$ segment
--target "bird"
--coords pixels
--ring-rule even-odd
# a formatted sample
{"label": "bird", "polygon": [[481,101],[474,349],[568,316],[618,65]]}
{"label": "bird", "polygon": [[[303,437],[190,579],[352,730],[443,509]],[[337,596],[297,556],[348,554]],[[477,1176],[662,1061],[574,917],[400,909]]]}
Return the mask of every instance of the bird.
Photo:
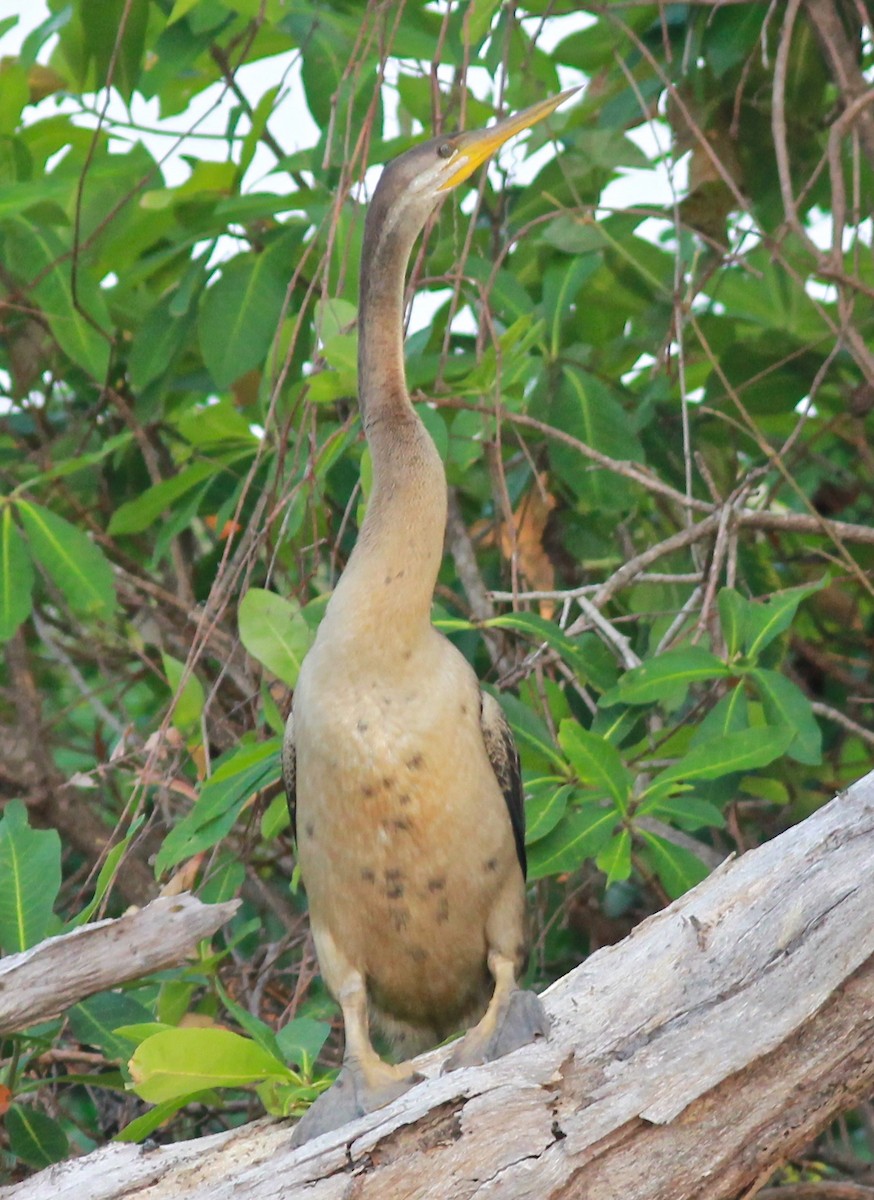
{"label": "bird", "polygon": [[[569,89],[479,131],[437,137],[414,146],[385,166],[367,208],[362,248],[358,318],[358,397],[362,423],[372,460],[372,489],[356,542],[328,603],[314,641],[301,666],[283,743],[282,767],[320,974],[342,1010],[346,1046],[339,1077],[298,1122],[293,1139],[298,1145],[390,1102],[422,1079],[409,1059],[416,1053],[466,1029],[448,1060],[448,1069],[486,1062],[548,1033],[549,1020],[537,995],[518,986],[528,955],[523,795],[518,754],[501,705],[481,687],[469,662],[431,623],[431,602],[442,558],[447,511],[447,483],[441,457],[411,402],[404,377],[403,332],[405,276],[413,246],[435,208],[513,135],[545,119],[576,89]],[[388,1063],[372,1045],[373,1025],[403,1059]]]}

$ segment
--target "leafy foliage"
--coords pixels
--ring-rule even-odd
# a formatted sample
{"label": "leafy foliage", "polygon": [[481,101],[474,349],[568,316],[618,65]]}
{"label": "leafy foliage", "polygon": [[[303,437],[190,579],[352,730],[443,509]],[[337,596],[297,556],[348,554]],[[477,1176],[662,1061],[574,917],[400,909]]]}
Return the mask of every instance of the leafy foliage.
{"label": "leafy foliage", "polygon": [[[813,6],[627,3],[563,17],[536,0],[516,8],[488,0],[392,5],[234,0],[49,0],[47,18],[24,37],[13,16],[0,25],[15,46],[0,68],[0,630],[9,676],[3,703],[0,946],[7,952],[152,894],[152,872],[214,901],[244,892],[242,913],[192,965],[83,1002],[69,1016],[0,1043],[0,1078],[13,1094],[1,1150],[14,1177],[112,1135],[179,1137],[260,1111],[295,1112],[318,1092],[338,1058],[332,1005],[311,969],[303,895],[286,887],[295,865],[279,781],[279,745],[290,692],[366,503],[370,465],[356,409],[357,304],[364,205],[379,165],[431,130],[478,125],[566,86],[587,81],[585,93],[490,166],[472,192],[445,205],[413,267],[409,384],[445,464],[454,507],[434,615],[505,704],[523,756],[536,930],[533,975],[543,984],[701,878],[725,855],[763,840],[869,768],[872,743],[872,509],[874,382],[870,212],[874,146],[843,112],[871,75],[871,38],[847,8],[848,38],[828,56]],[[53,1079],[39,1055],[77,1043],[103,1058],[91,1074]]]}

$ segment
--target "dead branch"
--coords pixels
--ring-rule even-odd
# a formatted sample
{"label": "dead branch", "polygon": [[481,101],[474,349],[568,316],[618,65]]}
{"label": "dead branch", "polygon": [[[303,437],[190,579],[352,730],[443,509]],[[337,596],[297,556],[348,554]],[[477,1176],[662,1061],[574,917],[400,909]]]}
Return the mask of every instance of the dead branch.
{"label": "dead branch", "polygon": [[27,951],[0,959],[0,1035],[37,1024],[89,995],[183,962],[200,939],[210,936],[232,916],[241,901],[236,900],[208,906],[190,894],[157,898],[144,909],[127,913],[123,917],[86,924],[69,933],[50,938]]}
{"label": "dead branch", "polygon": [[0,1189],[0,1200],[78,1199],[219,1200],[311,1196],[314,1200],[467,1197],[557,1198],[583,1195],[628,1200],[725,1200],[761,1183],[838,1113],[874,1087],[874,925],[869,917],[874,906],[874,772],[802,823],[770,843],[724,865],[697,888],[635,929],[623,942],[595,954],[545,993],[554,1024],[549,1039],[484,1067],[438,1075],[445,1048],[419,1060],[429,1079],[390,1106],[292,1152],[287,1123],[264,1121],[211,1137],[148,1150],[114,1145],[50,1169],[14,1189]]}

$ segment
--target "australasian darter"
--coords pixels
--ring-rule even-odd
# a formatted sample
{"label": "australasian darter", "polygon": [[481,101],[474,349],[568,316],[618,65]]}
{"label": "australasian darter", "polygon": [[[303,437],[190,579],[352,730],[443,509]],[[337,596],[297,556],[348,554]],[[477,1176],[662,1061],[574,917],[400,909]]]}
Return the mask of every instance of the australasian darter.
{"label": "australasian darter", "polygon": [[298,1143],[391,1101],[420,1079],[408,1061],[390,1066],[372,1048],[370,1020],[408,1057],[463,1027],[469,1029],[449,1059],[449,1067],[486,1062],[546,1033],[548,1024],[538,997],[517,987],[527,954],[523,797],[516,749],[501,708],[480,686],[467,660],[430,623],[431,602],[443,550],[447,502],[443,462],[408,397],[403,364],[404,278],[413,244],[436,205],[514,134],[547,117],[570,93],[565,92],[481,131],[437,138],[416,146],[386,166],[367,210],[360,277],[358,388],[363,425],[372,456],[373,485],[361,531],[301,670],[285,738],[284,773],[321,973],[343,1011],[346,1043],[341,1077],[297,1125]]}

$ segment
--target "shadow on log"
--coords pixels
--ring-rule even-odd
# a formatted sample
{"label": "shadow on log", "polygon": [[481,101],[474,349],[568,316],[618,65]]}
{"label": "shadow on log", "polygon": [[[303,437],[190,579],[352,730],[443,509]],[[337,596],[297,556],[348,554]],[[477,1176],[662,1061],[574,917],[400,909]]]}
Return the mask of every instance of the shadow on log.
{"label": "shadow on log", "polygon": [[53,1168],[0,1195],[18,1200],[104,1200],[138,1196],[145,1200],[238,1200],[305,1195],[313,1200],[511,1196],[514,1200],[588,1196],[603,1200],[718,1200],[748,1193],[874,1083],[874,772],[804,822],[768,844],[724,865],[690,893],[639,926],[622,943],[602,950],[550,988],[544,999],[555,1023],[550,1038],[483,1067],[438,1076],[445,1048],[420,1059],[428,1080],[388,1107],[292,1152],[288,1123],[262,1121],[224,1134],[156,1149],[115,1145]]}

